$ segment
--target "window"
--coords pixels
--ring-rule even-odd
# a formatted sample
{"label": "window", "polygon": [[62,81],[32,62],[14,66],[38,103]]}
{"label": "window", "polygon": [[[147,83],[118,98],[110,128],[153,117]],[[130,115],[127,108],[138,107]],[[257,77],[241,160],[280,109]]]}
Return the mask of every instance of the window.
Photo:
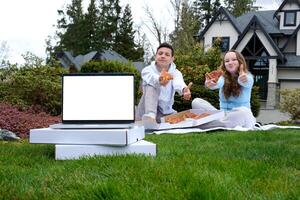
{"label": "window", "polygon": [[222,52],[225,52],[229,50],[230,41],[230,37],[213,37],[213,42],[212,40],[213,46],[219,46]]}
{"label": "window", "polygon": [[284,15],[284,25],[287,26],[295,26],[296,24],[296,12],[294,11],[286,11]]}

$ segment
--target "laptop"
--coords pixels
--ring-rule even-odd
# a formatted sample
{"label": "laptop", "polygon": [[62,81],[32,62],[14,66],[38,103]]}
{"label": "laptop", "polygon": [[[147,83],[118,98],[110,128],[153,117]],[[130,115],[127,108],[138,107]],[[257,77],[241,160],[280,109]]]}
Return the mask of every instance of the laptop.
{"label": "laptop", "polygon": [[94,73],[92,74],[80,73],[74,74],[62,74],[62,123],[51,125],[50,128],[58,129],[71,128],[69,129],[100,128],[129,128],[134,125],[135,109],[134,78],[134,74],[122,73],[114,74],[116,73]]}

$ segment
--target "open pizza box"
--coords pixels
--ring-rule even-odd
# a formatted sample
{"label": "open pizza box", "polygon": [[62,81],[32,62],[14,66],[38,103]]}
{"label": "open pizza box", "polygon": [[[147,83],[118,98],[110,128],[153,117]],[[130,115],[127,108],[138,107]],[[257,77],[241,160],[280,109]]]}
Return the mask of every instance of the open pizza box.
{"label": "open pizza box", "polygon": [[[184,111],[180,112],[170,115],[165,116],[161,118],[161,122],[156,130],[162,130],[180,128],[184,128],[195,127],[209,122],[223,118],[225,115],[224,111],[219,110],[213,111],[204,111],[200,109],[191,109]],[[197,120],[197,116],[195,119],[186,117],[185,118],[184,120],[177,123],[169,123],[166,121],[171,121],[167,119],[174,118],[172,119],[180,117],[179,118],[183,115],[187,115],[185,114],[189,112],[198,115],[199,118]]]}

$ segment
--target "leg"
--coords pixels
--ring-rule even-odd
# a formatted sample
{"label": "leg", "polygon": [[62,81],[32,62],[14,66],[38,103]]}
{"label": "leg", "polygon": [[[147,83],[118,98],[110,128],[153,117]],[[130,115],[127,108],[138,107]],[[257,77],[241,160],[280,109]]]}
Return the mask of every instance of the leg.
{"label": "leg", "polygon": [[154,88],[154,87],[150,85],[147,85],[143,87],[143,94],[137,107],[136,112],[136,120],[141,120],[144,115],[156,118],[157,111],[158,105],[159,91],[160,93],[159,88]]}
{"label": "leg", "polygon": [[199,98],[195,98],[192,102],[192,109],[200,109],[204,111],[207,111],[218,110],[213,106],[207,101],[203,99]]}
{"label": "leg", "polygon": [[137,108],[136,113],[136,120],[140,121],[141,119],[143,122],[143,124],[146,129],[156,129],[158,126],[156,119],[157,119],[158,109],[158,101],[160,92],[159,88],[155,88],[151,85],[147,85],[143,87],[143,94]]}
{"label": "leg", "polygon": [[226,115],[224,119],[220,120],[225,124],[225,127],[229,128],[233,128],[237,126],[240,126],[244,128],[252,128],[255,126],[256,120],[252,113],[250,109],[245,107],[237,107],[239,108],[235,108]]}
{"label": "leg", "polygon": [[255,126],[256,120],[251,111],[251,110],[245,107],[238,107],[240,108],[236,108],[231,111],[227,113],[223,119],[213,121],[202,125],[198,127],[204,129],[219,127],[230,128],[232,128],[239,126],[245,128],[252,128]]}

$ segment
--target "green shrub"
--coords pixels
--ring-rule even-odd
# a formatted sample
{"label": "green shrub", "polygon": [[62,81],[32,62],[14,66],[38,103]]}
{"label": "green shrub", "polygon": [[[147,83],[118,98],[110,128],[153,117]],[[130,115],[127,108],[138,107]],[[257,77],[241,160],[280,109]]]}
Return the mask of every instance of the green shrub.
{"label": "green shrub", "polygon": [[300,89],[298,88],[296,89],[285,89],[280,91],[281,98],[280,105],[280,110],[284,112],[288,112],[291,115],[292,119],[300,119]]}
{"label": "green shrub", "polygon": [[83,73],[90,73],[105,72],[116,73],[114,72],[123,73],[133,73],[135,77],[135,101],[136,105],[138,103],[141,96],[140,84],[141,78],[140,72],[133,66],[129,63],[127,64],[114,61],[92,61],[87,63],[82,66],[80,72]]}
{"label": "green shrub", "polygon": [[175,100],[173,108],[178,111],[186,110],[191,108],[191,102],[194,98],[202,98],[208,101],[213,105],[218,108],[219,106],[218,96],[218,92],[207,89],[204,85],[205,79],[205,73],[210,71],[210,70],[207,65],[197,66],[186,66],[182,65],[177,67],[179,71],[181,71],[183,75],[184,79],[187,85],[190,82],[194,83],[191,89],[192,96],[191,101],[188,101],[183,100],[182,96],[177,95],[175,96]]}
{"label": "green shrub", "polygon": [[211,71],[216,69],[220,66],[221,60],[222,62],[221,52],[219,48],[211,48],[206,52],[204,52],[204,49],[199,45],[195,45],[192,49],[191,51],[186,54],[176,54],[175,57],[175,61],[176,65],[181,67],[184,66],[192,66],[190,67],[206,65],[210,70]]}
{"label": "green shrub", "polygon": [[[193,85],[191,90],[192,94],[191,100],[195,98],[200,98],[204,99],[208,101],[217,108],[219,108],[218,92],[210,90],[204,87],[205,77],[205,73],[209,72],[216,69],[219,65],[221,61],[220,50],[213,48],[206,52],[198,45],[195,45],[192,50],[186,54],[179,54],[175,55],[175,63],[178,70],[182,72],[186,84],[193,81]],[[178,111],[186,110],[191,108],[191,101],[185,101],[184,101],[182,97],[176,94],[173,108]]]}
{"label": "green shrub", "polygon": [[13,105],[17,105],[21,109],[26,109],[30,106],[36,106],[41,107],[41,109],[52,115],[59,115],[61,112],[61,74],[68,72],[60,67],[36,66],[26,66],[28,67],[14,68],[9,68],[2,71],[2,75],[0,85],[0,101],[7,102]]}

